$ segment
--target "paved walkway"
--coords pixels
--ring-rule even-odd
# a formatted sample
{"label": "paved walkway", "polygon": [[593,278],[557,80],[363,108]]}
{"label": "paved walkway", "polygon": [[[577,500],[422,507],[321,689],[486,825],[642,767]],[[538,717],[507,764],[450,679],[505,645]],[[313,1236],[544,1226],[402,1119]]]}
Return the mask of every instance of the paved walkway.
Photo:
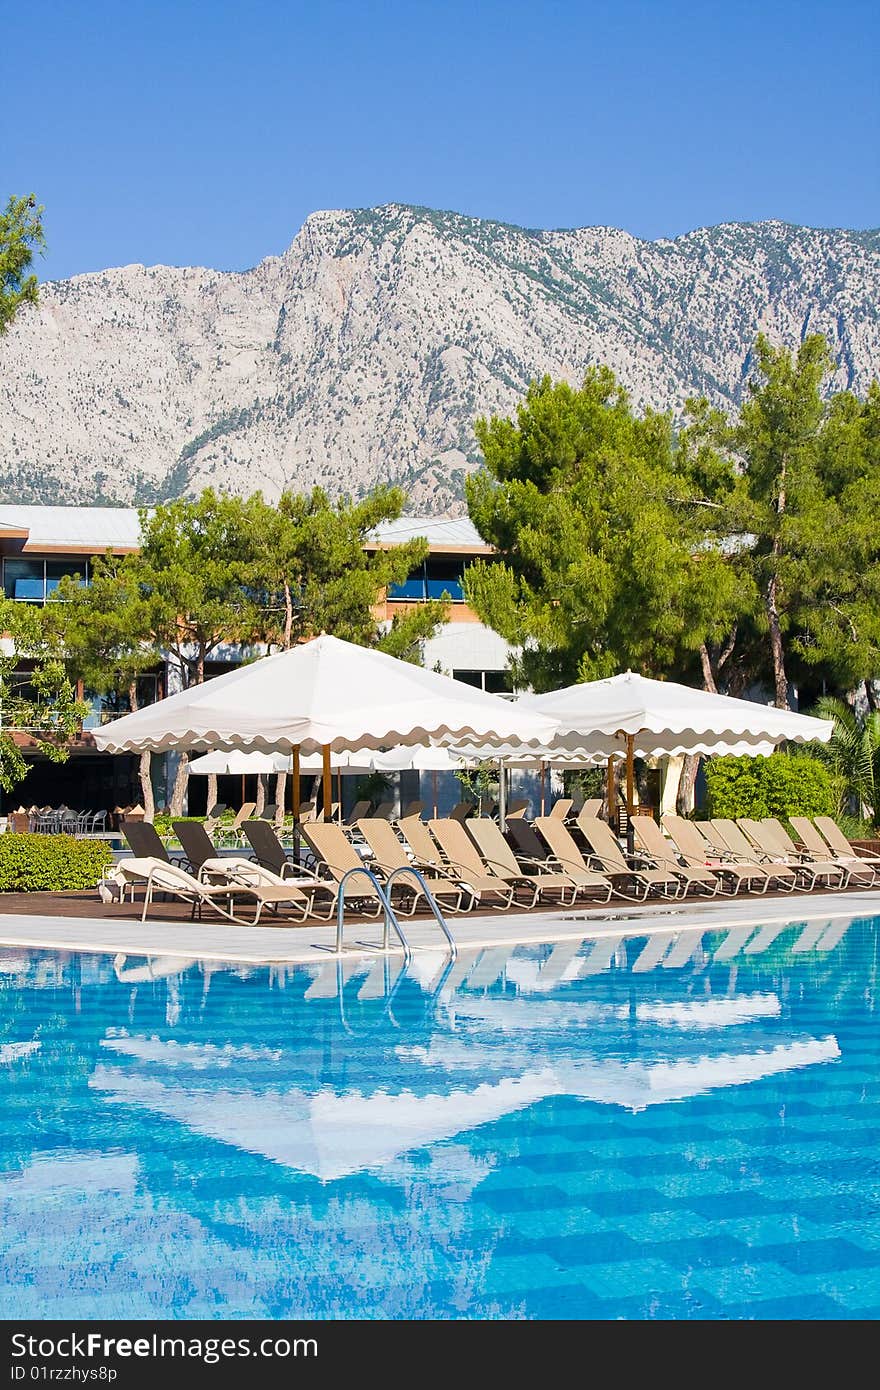
{"label": "paved walkway", "polygon": [[[638,936],[687,930],[717,930],[782,922],[802,922],[880,916],[880,891],[817,894],[679,905],[659,904],[467,916],[449,920],[459,951],[581,940],[612,934]],[[127,918],[39,916],[10,913],[0,916],[0,946],[147,956],[155,955],[254,964],[321,963],[335,947],[335,924],[322,924],[291,927],[250,927],[176,920],[152,920],[145,923]],[[345,924],[346,955],[363,958],[375,955],[382,929],[375,922]],[[445,941],[432,919],[401,922],[414,952],[446,950]],[[399,944],[392,943],[392,954],[403,954]]]}

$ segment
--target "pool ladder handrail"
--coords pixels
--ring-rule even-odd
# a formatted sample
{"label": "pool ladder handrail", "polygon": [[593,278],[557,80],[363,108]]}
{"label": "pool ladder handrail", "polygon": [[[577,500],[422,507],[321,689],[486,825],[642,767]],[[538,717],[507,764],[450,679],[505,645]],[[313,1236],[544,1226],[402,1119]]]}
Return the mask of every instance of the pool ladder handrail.
{"label": "pool ladder handrail", "polygon": [[356,875],[363,875],[369,880],[376,892],[385,913],[383,931],[382,950],[388,952],[390,943],[390,927],[393,926],[403,948],[405,961],[410,962],[412,958],[412,949],[391,904],[390,897],[374,873],[364,866],[355,866],[345,872],[339,882],[337,901],[336,955],[341,955],[343,950],[345,892],[347,883]]}
{"label": "pool ladder handrail", "polygon": [[390,900],[390,890],[392,882],[401,875],[408,874],[416,879],[424,894],[427,902],[448,943],[451,957],[453,961],[457,958],[457,947],[451,931],[422,873],[413,865],[401,865],[393,870],[385,880],[385,890]]}

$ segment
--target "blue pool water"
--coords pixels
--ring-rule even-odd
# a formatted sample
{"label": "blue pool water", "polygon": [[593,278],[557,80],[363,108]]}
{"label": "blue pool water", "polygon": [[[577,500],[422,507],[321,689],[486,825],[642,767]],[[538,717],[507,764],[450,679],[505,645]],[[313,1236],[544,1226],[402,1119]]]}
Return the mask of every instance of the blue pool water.
{"label": "blue pool water", "polygon": [[875,1317],[880,1311],[880,1053],[876,1008],[879,920],[839,921],[485,952],[448,966],[440,957],[418,956],[407,973],[385,961],[247,970],[117,958],[0,951],[0,1317],[337,1317],[624,1318]]}

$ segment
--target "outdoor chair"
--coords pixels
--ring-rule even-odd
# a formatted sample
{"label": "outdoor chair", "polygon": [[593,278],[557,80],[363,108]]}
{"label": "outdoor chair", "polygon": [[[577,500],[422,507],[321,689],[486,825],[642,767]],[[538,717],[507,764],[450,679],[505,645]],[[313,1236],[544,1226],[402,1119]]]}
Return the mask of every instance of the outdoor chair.
{"label": "outdoor chair", "polygon": [[241,832],[241,828],[244,822],[251,817],[256,807],[256,803],[253,801],[243,803],[231,824],[223,833],[228,842],[234,843],[240,839]]}
{"label": "outdoor chair", "polygon": [[506,826],[506,836],[518,859],[525,863],[549,867],[554,860],[550,852],[546,843],[536,832],[533,825],[521,818],[516,818]]}
{"label": "outdoor chair", "polygon": [[690,867],[708,867],[718,875],[724,885],[720,891],[727,896],[733,896],[740,890],[765,892],[771,880],[766,868],[752,862],[737,862],[727,848],[719,849],[711,844],[702,833],[698,824],[674,813],[667,813],[663,818],[663,825],[680,854],[683,862]]}
{"label": "outdoor chair", "polygon": [[[288,904],[303,921],[312,912],[312,895],[295,885],[267,885],[229,880],[223,883],[204,883],[178,865],[154,858],[121,861],[105,873],[98,891],[104,901],[110,901],[111,884],[123,890],[125,886],[144,885],[145,894],[141,920],[145,922],[156,892],[191,904],[193,916],[200,916],[204,907],[211,907],[226,919],[239,925],[257,926],[266,908],[277,912],[282,904]],[[250,904],[252,915],[243,915],[243,904]]]}
{"label": "outdoor chair", "polygon": [[851,844],[835,821],[830,816],[815,816],[814,821],[815,825],[834,853],[842,858],[853,857],[860,862],[865,862],[880,866],[880,857],[868,850],[859,848]]}
{"label": "outdoor chair", "polygon": [[516,799],[510,802],[506,809],[505,816],[506,820],[524,818],[529,806],[528,799]]}
{"label": "outdoor chair", "polygon": [[[828,836],[823,836],[814,824],[807,817],[791,816],[791,823],[807,850],[819,856],[829,855],[837,861],[849,867],[851,871],[859,874],[870,871],[875,882],[880,873],[880,856],[857,850],[841,832],[838,845],[832,844]],[[837,847],[841,843],[850,848],[844,849]]]}
{"label": "outdoor chair", "polygon": [[184,865],[186,861],[185,853],[180,855],[171,855],[152,823],[141,820],[130,821],[123,820],[120,827],[134,857],[138,859],[152,859],[171,864]]}
{"label": "outdoor chair", "polygon": [[582,820],[591,820],[599,818],[603,803],[599,797],[584,802],[577,815],[568,817],[565,823],[571,828],[577,828],[583,834]]}
{"label": "outdoor chair", "polygon": [[344,819],[345,826],[353,826],[369,814],[371,803],[369,799],[363,799],[357,801]]}
{"label": "outdoor chair", "polygon": [[[377,876],[383,879],[396,872],[400,875],[394,881],[412,890],[414,912],[419,899],[424,896],[421,886],[411,872],[408,876],[405,871],[419,867],[413,862],[389,821],[363,817],[358,823],[358,828],[372,855],[372,863],[379,872]],[[426,867],[423,877],[431,894],[445,909],[453,912],[462,910],[462,901],[465,891],[455,878],[430,870]],[[474,900],[470,897],[468,907],[472,906]]]}
{"label": "outdoor chair", "polygon": [[347,901],[354,909],[369,915],[380,915],[384,910],[380,897],[368,876],[370,871],[361,856],[346,836],[342,828],[330,822],[317,821],[303,827],[303,833],[315,856],[319,868],[323,868],[335,883],[337,895],[346,874],[363,869],[364,873],[355,873],[346,885]]}
{"label": "outdoor chair", "polygon": [[470,816],[476,810],[475,803],[467,800],[463,800],[458,802],[449,813],[448,818],[453,820],[462,822]]}
{"label": "outdoor chair", "polygon": [[[572,904],[580,894],[587,892],[588,885],[562,870],[557,870],[534,863],[525,871],[496,823],[483,818],[469,820],[465,830],[474,842],[486,866],[494,873],[532,894],[530,907],[548,895],[555,896],[563,906]],[[605,890],[605,902],[611,897],[611,885],[597,876],[596,887]]]}
{"label": "outdoor chair", "polygon": [[564,821],[573,807],[574,803],[573,798],[558,798],[553,804],[548,814],[552,817],[560,819]]}
{"label": "outdoor chair", "polygon": [[424,806],[424,802],[420,800],[411,800],[403,809],[401,813],[400,820],[407,819],[413,816],[421,816]]}
{"label": "outdoor chair", "polygon": [[687,888],[680,877],[671,872],[669,867],[651,868],[640,855],[644,866],[638,867],[628,862],[610,826],[596,817],[588,817],[582,812],[577,822],[598,867],[615,882],[629,882],[633,891],[626,893],[620,888],[616,889],[621,895],[644,901],[653,892],[665,897],[680,897]]}
{"label": "outdoor chair", "polygon": [[442,874],[446,872],[442,852],[431,834],[427,824],[418,815],[400,819],[397,827],[413,857],[413,862],[422,871],[438,872]]}
{"label": "outdoor chair", "polygon": [[428,822],[430,831],[443,853],[448,869],[465,883],[481,906],[485,897],[487,906],[502,910],[511,907],[517,885],[489,868],[463,824],[450,819],[433,819]]}
{"label": "outdoor chair", "polygon": [[807,886],[812,889],[822,882],[823,886],[831,888],[847,887],[850,879],[850,872],[845,866],[826,855],[824,860],[818,860],[798,850],[779,821],[767,819],[760,821],[746,817],[739,817],[736,823],[738,827],[751,843],[770,860],[778,860],[791,867],[807,881]]}
{"label": "outdoor chair", "polygon": [[767,871],[780,889],[789,892],[802,885],[802,880],[797,868],[773,859],[762,851],[756,851],[742,831],[733,820],[726,818],[715,818],[705,823],[704,831],[715,844],[728,849],[741,862],[755,861]]}
{"label": "outdoor chair", "polygon": [[394,808],[394,802],[385,800],[379,803],[376,807],[373,813],[373,818],[380,819],[390,820],[393,814]]}
{"label": "outdoor chair", "polygon": [[307,866],[299,865],[291,860],[272,826],[262,818],[253,818],[243,823],[242,828],[258,863],[283,879],[294,878],[299,875],[308,875],[309,871]]}
{"label": "outdoor chair", "polygon": [[686,890],[701,891],[711,896],[717,895],[721,887],[721,878],[707,866],[689,866],[679,862],[670,843],[652,817],[639,815],[633,818],[632,825],[636,843],[647,853],[655,867],[671,872],[683,881]]}

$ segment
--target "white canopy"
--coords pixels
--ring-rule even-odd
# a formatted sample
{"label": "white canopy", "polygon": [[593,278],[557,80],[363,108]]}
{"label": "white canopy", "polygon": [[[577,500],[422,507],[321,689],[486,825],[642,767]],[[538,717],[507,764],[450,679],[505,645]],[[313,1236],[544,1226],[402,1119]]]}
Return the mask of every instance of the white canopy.
{"label": "white canopy", "polygon": [[396,744],[519,741],[530,745],[549,741],[556,723],[548,716],[380,652],[326,635],[290,650],[238,668],[225,675],[162,700],[93,731],[98,749],[115,753],[173,749],[240,749],[289,752],[296,746],[308,754],[328,745],[335,750],[375,748]]}
{"label": "white canopy", "polygon": [[[291,759],[287,753],[246,752],[241,750],[216,750],[191,760],[190,775],[272,775],[291,771]],[[372,758],[361,754],[333,753],[331,757],[331,771],[361,775],[369,773],[372,769]],[[312,754],[300,758],[300,771],[304,774],[322,773],[323,761],[321,754]]]}
{"label": "white canopy", "polygon": [[605,680],[581,683],[546,694],[522,697],[518,704],[554,718],[559,723],[551,745],[559,751],[588,744],[592,752],[604,749],[609,756],[622,750],[619,735],[633,736],[635,755],[641,757],[688,753],[766,753],[781,742],[829,741],[834,723],[782,710],[771,706],[701,691],[672,682],[657,681],[629,672]]}

